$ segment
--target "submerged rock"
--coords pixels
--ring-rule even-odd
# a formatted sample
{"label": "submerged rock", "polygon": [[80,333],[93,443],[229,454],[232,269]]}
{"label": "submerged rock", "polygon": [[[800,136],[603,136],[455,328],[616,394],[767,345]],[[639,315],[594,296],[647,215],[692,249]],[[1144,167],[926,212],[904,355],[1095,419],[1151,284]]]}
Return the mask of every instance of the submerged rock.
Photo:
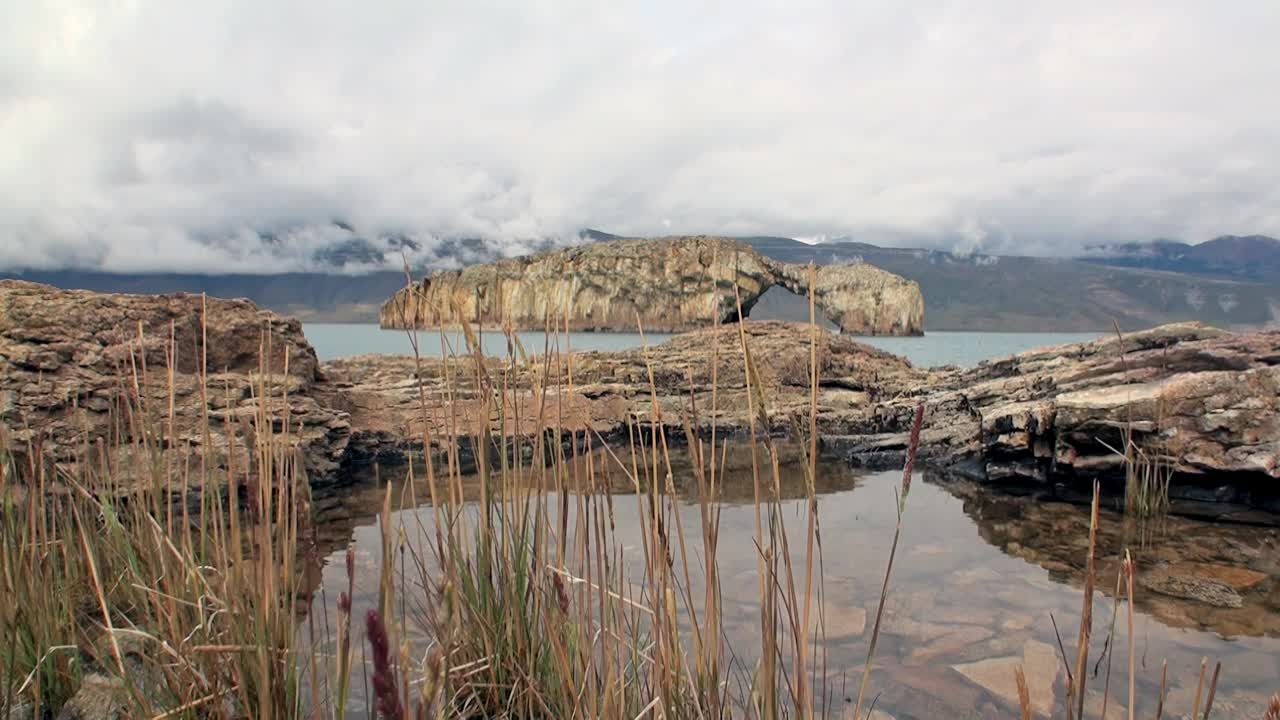
{"label": "submerged rock", "polygon": [[[558,326],[572,330],[653,331],[683,331],[736,319],[740,308],[745,316],[766,290],[778,284],[807,297],[810,288],[808,266],[774,262],[743,242],[702,236],[603,242],[433,274],[397,293],[381,307],[380,322],[383,328],[455,326],[464,321],[491,325],[510,323],[518,330],[538,330]],[[872,266],[859,263],[823,266],[817,269],[814,290],[816,307],[845,332],[873,335],[914,335],[923,333],[924,302],[918,284]]]}
{"label": "submerged rock", "polygon": [[1241,608],[1244,603],[1242,595],[1269,579],[1267,574],[1246,568],[1203,563],[1176,562],[1158,566],[1139,577],[1139,584],[1146,589],[1173,597],[1192,600],[1222,608]]}
{"label": "submerged rock", "polygon": [[1053,647],[1037,640],[1026,640],[1021,655],[990,659],[954,666],[955,670],[976,684],[981,686],[1013,707],[1017,707],[1019,703],[1015,669],[1021,667],[1025,675],[1029,692],[1030,703],[1037,716],[1048,717],[1054,708],[1057,688],[1061,683],[1062,666]]}
{"label": "submerged rock", "polygon": [[1217,607],[1230,608],[1239,608],[1243,606],[1243,599],[1236,591],[1225,585],[1215,581],[1188,575],[1179,575],[1157,570],[1142,577],[1140,583],[1142,587],[1173,597],[1193,600]]}

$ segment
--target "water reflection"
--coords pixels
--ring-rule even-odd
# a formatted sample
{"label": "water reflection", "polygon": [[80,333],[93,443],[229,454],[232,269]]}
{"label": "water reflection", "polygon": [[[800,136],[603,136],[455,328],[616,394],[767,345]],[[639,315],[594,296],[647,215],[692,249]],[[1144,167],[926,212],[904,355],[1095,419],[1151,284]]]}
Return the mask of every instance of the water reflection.
{"label": "water reflection", "polygon": [[[1013,664],[1043,665],[1045,678],[1052,678],[1058,643],[1053,624],[1073,653],[1088,536],[1088,508],[1029,496],[1015,496],[924,473],[912,487],[873,677],[879,708],[898,718],[1009,716]],[[1158,689],[1161,660],[1169,660],[1170,717],[1189,712],[1202,655],[1224,662],[1214,714],[1223,717],[1258,715],[1280,673],[1280,534],[1275,528],[1224,525],[1172,517],[1160,532],[1138,532],[1113,511],[1103,512],[1100,529],[1099,591],[1095,599],[1094,662],[1110,634],[1116,559],[1125,547],[1132,547],[1143,574],[1136,605],[1140,696],[1153,699]],[[898,473],[863,473],[837,461],[823,461],[819,471],[827,662],[833,703],[856,691],[894,527]],[[727,637],[745,664],[759,641],[753,498],[755,490],[750,454],[739,449],[727,455],[718,557]],[[320,547],[327,558],[313,580],[331,603],[345,583],[342,558],[348,543],[357,550],[357,587],[375,593],[380,545],[377,521],[386,490],[367,479],[316,501]],[[600,454],[578,460],[578,477],[585,477],[589,460],[614,490],[617,536],[637,579],[642,561],[637,506],[625,497],[631,481],[614,460]],[[804,477],[796,448],[784,448],[782,470],[785,519],[798,525],[803,521]],[[1127,634],[1122,607],[1109,647],[1118,648],[1108,714],[1127,703]],[[421,504],[429,496],[423,479],[407,488],[403,468],[384,470],[397,503],[412,492]],[[686,533],[699,522],[695,487],[678,487]],[[394,512],[393,523],[432,523],[431,509],[421,506]],[[1228,587],[1240,601],[1235,608],[1230,595],[1198,592],[1184,577]],[[1064,690],[1047,682],[1033,689],[1039,701],[1053,702]],[[688,458],[675,454],[672,477],[689,478]],[[1095,718],[1102,699],[1096,688],[1089,700]],[[1089,686],[1102,687],[1101,673]],[[473,480],[463,490],[476,492]]]}

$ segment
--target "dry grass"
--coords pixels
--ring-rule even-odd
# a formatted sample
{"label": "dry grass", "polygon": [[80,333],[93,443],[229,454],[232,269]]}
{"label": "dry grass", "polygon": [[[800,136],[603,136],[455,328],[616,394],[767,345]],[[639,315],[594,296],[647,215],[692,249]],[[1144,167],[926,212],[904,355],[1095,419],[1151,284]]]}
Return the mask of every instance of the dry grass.
{"label": "dry grass", "polygon": [[[800,517],[783,512],[779,450],[764,431],[747,435],[753,477],[759,646],[728,647],[717,558],[727,439],[716,428],[715,370],[708,408],[691,401],[678,418],[666,417],[653,388],[650,413],[633,421],[629,442],[618,448],[562,427],[556,398],[573,384],[573,354],[548,352],[558,325],[548,318],[548,348],[532,356],[509,331],[509,355],[500,366],[484,360],[472,328],[448,366],[451,381],[479,387],[499,428],[525,427],[528,417],[542,430],[523,438],[495,432],[422,438],[424,447],[441,447],[442,461],[417,467],[430,497],[418,498],[412,476],[403,497],[383,496],[377,602],[363,617],[352,618],[357,588],[354,553],[346,555],[346,585],[330,609],[302,589],[302,562],[313,552],[308,482],[289,441],[290,420],[272,423],[271,408],[285,408],[283,387],[267,371],[273,350],[264,339],[249,465],[215,468],[198,459],[175,470],[162,449],[177,442],[170,408],[147,407],[140,393],[126,393],[119,422],[132,425],[117,448],[87,437],[78,462],[55,469],[34,445],[21,449],[22,468],[0,427],[0,717],[27,706],[34,717],[51,717],[92,672],[108,678],[119,706],[135,717],[344,718],[350,714],[391,718],[480,717],[545,718],[808,718],[841,714],[827,681],[821,530],[817,492],[817,324],[812,324],[811,418],[796,430],[805,449],[806,500]],[[897,507],[898,519],[853,716],[862,717],[871,689],[871,670],[911,482],[914,453],[925,411],[918,408]],[[1089,643],[1097,517],[1095,498],[1082,629],[1067,716],[1081,717]],[[769,413],[746,332],[735,346],[713,350],[741,354],[755,431],[769,427]],[[620,512],[639,517],[641,565],[628,564],[614,522]],[[478,461],[479,500],[468,502],[457,449],[469,442]],[[686,528],[677,504],[676,482],[696,491],[697,523]],[[693,459],[690,477],[675,478],[670,445],[678,439]],[[121,378],[125,390],[145,382],[146,367],[134,367]],[[1018,669],[1021,716],[1031,716],[1026,680]],[[512,449],[516,442],[533,446],[534,464]],[[1132,563],[1127,565],[1132,644]],[[670,426],[684,427],[684,438],[667,438]],[[428,513],[393,513],[427,503]],[[1135,707],[1130,644],[1130,711]],[[318,631],[317,616],[336,620]],[[422,630],[427,646],[409,641]],[[352,699],[364,687],[364,706]]]}
{"label": "dry grass", "polygon": [[[233,458],[222,472],[187,464],[179,472],[162,458],[162,446],[174,443],[171,409],[147,407],[137,389],[146,384],[146,368],[135,362],[121,381],[123,399],[117,421],[128,425],[128,441],[117,448],[87,437],[75,463],[54,467],[35,444],[20,449],[28,464],[20,468],[6,431],[0,428],[0,499],[0,568],[4,598],[0,603],[0,644],[7,649],[0,661],[0,711],[29,705],[34,717],[44,717],[64,703],[88,672],[111,677],[113,702],[147,716],[199,716],[227,706],[252,717],[290,717],[297,706],[294,642],[297,614],[298,553],[307,516],[309,484],[288,444],[288,417],[276,432],[265,413],[285,390],[273,387],[264,371],[254,393],[262,408],[252,430],[251,468],[237,467]],[[273,356],[265,335],[261,358]],[[198,496],[198,508],[187,503]]]}

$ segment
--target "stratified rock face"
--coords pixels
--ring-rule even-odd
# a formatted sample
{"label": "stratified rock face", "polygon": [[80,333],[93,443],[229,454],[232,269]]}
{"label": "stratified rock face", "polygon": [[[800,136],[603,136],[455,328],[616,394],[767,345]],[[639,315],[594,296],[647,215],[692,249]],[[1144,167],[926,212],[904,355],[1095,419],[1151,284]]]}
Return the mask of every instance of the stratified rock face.
{"label": "stratified rock face", "polygon": [[[776,263],[743,243],[722,238],[688,237],[606,242],[434,274],[399,292],[381,308],[380,323],[385,328],[456,326],[463,320],[491,325],[510,323],[517,329],[541,330],[551,323],[574,330],[634,331],[639,327],[655,331],[683,331],[734,319],[739,301],[747,314],[761,294],[777,283],[804,295],[808,293],[808,268]],[[867,265],[821,267],[815,287],[817,305],[846,332],[865,334],[919,334],[923,327],[923,300],[918,285]]]}
{"label": "stratified rock face", "polygon": [[[21,281],[0,280],[0,422],[9,430],[11,447],[20,452],[30,444],[55,461],[68,461],[89,444],[108,438],[123,444],[144,435],[154,442],[163,436],[170,452],[178,454],[203,446],[206,417],[218,463],[231,445],[243,452],[249,430],[263,408],[275,425],[288,420],[291,442],[299,449],[312,473],[331,474],[344,452],[349,429],[345,415],[318,400],[314,391],[321,380],[318,361],[297,320],[258,309],[250,301],[209,299],[190,294],[130,295],[69,291]],[[202,394],[201,367],[207,368],[207,386]],[[138,396],[147,417],[137,417]]]}
{"label": "stratified rock face", "polygon": [[[911,409],[919,401],[927,405],[924,452],[938,462],[964,462],[983,479],[1021,478],[1042,481],[1052,478],[1124,477],[1126,438],[1138,449],[1139,469],[1195,477],[1228,487],[1243,478],[1280,479],[1280,331],[1234,334],[1196,324],[1175,324],[1092,342],[1034,350],[981,364],[975,369],[936,371],[925,385],[877,407],[873,418],[846,417],[838,443],[856,460],[896,458],[905,444]],[[1205,498],[1251,502],[1244,490],[1240,497]]]}
{"label": "stratified rock face", "polygon": [[[826,450],[844,453],[855,464],[901,464],[914,406],[923,402],[926,412],[921,461],[948,467],[985,481],[1014,478],[1036,482],[1125,477],[1123,449],[1126,427],[1134,446],[1178,475],[1187,500],[1218,500],[1271,508],[1280,491],[1273,481],[1280,478],[1280,332],[1234,334],[1196,325],[1175,325],[1087,343],[1034,350],[967,369],[920,369],[900,358],[821,330],[815,337],[805,324],[749,322],[687,333],[642,351],[573,354],[571,391],[567,386],[569,361],[556,362],[560,375],[545,379],[556,389],[554,411],[560,427],[624,440],[631,424],[653,422],[655,404],[671,437],[682,437],[687,426],[706,433],[715,401],[717,426],[723,433],[766,428],[775,435],[789,432],[810,413],[810,341],[816,338],[819,373],[817,426]],[[335,385],[344,387],[363,454],[422,435],[426,417],[430,436],[438,438],[455,431],[472,433],[489,423],[491,431],[512,433],[511,417],[534,424],[540,399],[527,376],[511,379],[515,399],[504,413],[489,408],[490,397],[465,378],[452,406],[443,401],[443,361],[366,355],[325,365]],[[745,385],[741,346],[744,340],[754,358],[756,398]],[[430,407],[423,413],[414,374],[425,384]],[[492,373],[502,373],[503,363],[493,359]],[[536,432],[532,424],[518,432]]]}

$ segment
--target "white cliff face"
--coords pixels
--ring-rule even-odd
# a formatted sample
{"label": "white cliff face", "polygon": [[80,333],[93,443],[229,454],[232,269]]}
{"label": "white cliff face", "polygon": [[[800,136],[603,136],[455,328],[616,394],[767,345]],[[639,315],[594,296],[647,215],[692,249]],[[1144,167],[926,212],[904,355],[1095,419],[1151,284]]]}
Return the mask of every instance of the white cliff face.
{"label": "white cliff face", "polygon": [[[392,297],[381,307],[380,323],[387,328],[453,326],[464,320],[489,324],[509,323],[517,329],[541,330],[554,323],[572,330],[633,331],[640,327],[653,331],[681,331],[735,319],[739,300],[745,314],[760,296],[776,283],[807,296],[808,267],[776,263],[742,242],[700,236],[649,240],[621,240],[568,249],[454,271],[435,273]],[[919,334],[923,327],[923,300],[918,285],[881,270],[861,265],[824,266],[817,272],[816,299],[825,314],[847,332],[863,334]]]}

